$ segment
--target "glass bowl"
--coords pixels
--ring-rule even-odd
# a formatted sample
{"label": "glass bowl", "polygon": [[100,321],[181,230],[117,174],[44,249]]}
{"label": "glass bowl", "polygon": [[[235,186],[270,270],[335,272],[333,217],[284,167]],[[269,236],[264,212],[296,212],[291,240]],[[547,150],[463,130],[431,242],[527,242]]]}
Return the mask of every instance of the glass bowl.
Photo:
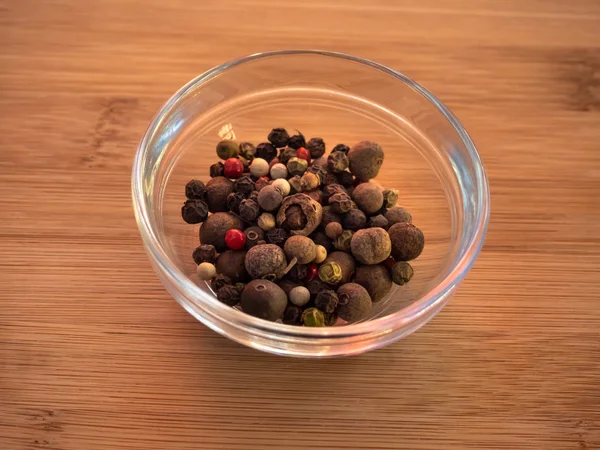
{"label": "glass bowl", "polygon": [[[404,75],[374,62],[344,54],[319,51],[291,50],[256,54],[220,65],[199,76],[180,89],[154,117],[137,151],[132,174],[132,191],[135,214],[144,245],[154,268],[167,290],[193,316],[212,329],[240,343],[260,350],[283,355],[318,357],[355,354],[383,346],[411,333],[433,318],[448,301],[473,264],[483,244],[489,218],[489,193],[485,171],[473,142],[454,115],[428,91]],[[399,204],[413,214],[413,222],[424,232],[426,243],[422,255],[412,263],[415,277],[403,287],[395,286],[387,297],[374,305],[369,317],[360,323],[322,328],[297,327],[255,318],[219,302],[207,284],[196,279],[192,251],[199,243],[199,225],[184,224],[181,215],[185,183],[194,178],[209,180],[209,167],[218,160],[214,147],[222,137],[257,143],[265,141],[270,130],[276,127],[299,130],[308,138],[318,136],[324,139],[329,150],[339,143],[353,144],[363,140],[377,141],[385,151],[384,163],[376,181],[387,188],[399,189]]]}

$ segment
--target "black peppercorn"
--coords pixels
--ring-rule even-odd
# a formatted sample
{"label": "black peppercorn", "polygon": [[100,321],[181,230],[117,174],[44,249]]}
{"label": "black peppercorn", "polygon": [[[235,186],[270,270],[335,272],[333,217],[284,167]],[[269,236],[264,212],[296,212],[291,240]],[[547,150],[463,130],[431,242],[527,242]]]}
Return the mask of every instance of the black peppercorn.
{"label": "black peppercorn", "polygon": [[245,194],[250,194],[250,192],[255,191],[255,183],[249,175],[245,175],[235,180],[234,185],[234,191],[239,192]]}
{"label": "black peppercorn", "polygon": [[196,224],[205,221],[208,216],[209,211],[208,206],[203,200],[187,200],[182,207],[181,212],[183,220],[187,223],[192,224]]}
{"label": "black peppercorn", "polygon": [[327,172],[323,179],[322,184],[324,185],[339,184],[339,180],[336,174],[331,173]]}
{"label": "black peppercorn", "polygon": [[223,303],[229,306],[235,306],[240,302],[241,298],[241,294],[240,290],[236,287],[231,285],[225,285],[216,291],[217,295],[217,299]]}
{"label": "black peppercorn", "polygon": [[229,194],[233,192],[233,182],[228,178],[221,176],[211,179],[206,185],[206,199],[210,212],[214,213],[219,212],[227,211],[227,198]]}
{"label": "black peppercorn", "polygon": [[188,199],[197,199],[201,200],[204,199],[206,193],[206,189],[205,185],[202,181],[193,179],[188,182],[185,187],[185,194]]}
{"label": "black peppercorn", "polygon": [[291,158],[296,157],[297,153],[296,149],[291,147],[285,147],[280,151],[279,156],[280,163],[287,165],[287,164]]}
{"label": "black peppercorn", "polygon": [[308,141],[306,145],[306,149],[310,152],[311,158],[315,159],[320,157],[324,155],[325,151],[325,144],[322,138],[316,137],[317,138],[312,138]]}
{"label": "black peppercorn", "polygon": [[277,283],[286,294],[289,297],[291,291],[296,287],[301,286],[301,284],[300,283],[289,278],[284,278],[280,280]]}
{"label": "black peppercorn", "polygon": [[198,265],[204,262],[207,262],[213,264],[216,262],[218,254],[214,246],[212,245],[201,245],[194,250],[192,255],[194,262]]}
{"label": "black peppercorn", "polygon": [[384,207],[389,209],[395,206],[398,200],[399,195],[398,190],[394,189],[387,189],[383,191],[384,205]]}
{"label": "black peppercorn", "polygon": [[256,148],[256,157],[261,158],[269,162],[277,156],[277,148],[270,143],[260,143]]}
{"label": "black peppercorn", "polygon": [[341,173],[345,171],[348,167],[349,163],[348,158],[344,152],[332,152],[327,159],[328,169],[333,173]]}
{"label": "black peppercorn", "polygon": [[342,222],[343,228],[355,231],[366,227],[367,222],[367,218],[364,212],[356,208],[349,211],[342,216]]}
{"label": "black peppercorn", "polygon": [[284,229],[280,228],[273,228],[266,233],[265,239],[268,243],[273,244],[280,246],[284,244],[288,237],[287,233]]}
{"label": "black peppercorn", "polygon": [[347,190],[340,184],[336,183],[333,184],[331,184],[324,186],[323,191],[323,200],[326,204],[327,203],[330,197],[336,193],[343,193],[347,194]]}
{"label": "black peppercorn", "polygon": [[326,228],[330,223],[335,222],[341,224],[341,215],[338,214],[334,212],[330,206],[324,206],[323,209],[322,219],[320,224],[322,228]]}
{"label": "black peppercorn", "polygon": [[255,246],[259,241],[263,241],[265,239],[264,232],[260,227],[256,226],[251,226],[244,231],[246,238],[245,248],[247,250]]}
{"label": "black peppercorn", "polygon": [[224,172],[224,165],[222,162],[218,162],[210,166],[210,177],[214,178],[216,177],[223,176]]}
{"label": "black peppercorn", "polygon": [[239,192],[233,192],[228,195],[226,203],[229,210],[235,214],[239,215],[239,208],[242,201],[245,200],[245,196],[243,193]]}
{"label": "black peppercorn", "polygon": [[331,153],[338,152],[342,152],[346,154],[347,155],[350,150],[350,149],[347,145],[343,144],[338,144],[332,149]]}
{"label": "black peppercorn", "polygon": [[249,161],[253,160],[256,154],[256,149],[254,145],[252,143],[248,142],[243,142],[239,144],[239,154],[244,158]]}
{"label": "black peppercorn", "polygon": [[224,286],[233,284],[230,278],[223,274],[221,274],[217,273],[212,279],[210,283],[212,290],[216,292]]}
{"label": "black peppercorn", "polygon": [[321,310],[327,314],[333,313],[337,307],[339,302],[338,297],[335,291],[327,289],[323,289],[316,295],[315,302],[315,307]]}
{"label": "black peppercorn", "polygon": [[290,137],[287,131],[283,128],[275,128],[269,133],[268,138],[269,142],[278,148],[284,147],[288,144]]}
{"label": "black peppercorn", "polygon": [[308,266],[303,264],[295,264],[290,270],[287,275],[291,280],[298,281],[303,281],[306,279],[308,272]]}
{"label": "black peppercorn", "polygon": [[325,314],[325,326],[333,326],[336,324],[338,317],[337,313],[334,312],[330,314]]}
{"label": "black peppercorn", "polygon": [[306,147],[306,141],[303,135],[299,132],[297,133],[299,134],[294,135],[289,138],[288,146],[294,149],[298,149],[302,147]]}
{"label": "black peppercorn", "polygon": [[334,194],[329,198],[328,202],[330,206],[332,211],[337,214],[343,214],[351,210],[355,206],[349,195],[344,193],[339,192]]}
{"label": "black peppercorn", "polygon": [[352,185],[355,183],[355,179],[351,172],[346,171],[337,174],[337,182],[343,186],[346,187],[354,186]]}
{"label": "black peppercorn", "polygon": [[309,236],[313,241],[316,245],[320,245],[324,247],[328,254],[333,250],[333,241],[323,231],[317,230]]}
{"label": "black peppercorn", "polygon": [[284,312],[282,320],[284,324],[291,325],[300,325],[301,323],[302,309],[297,306],[292,304],[288,304]]}
{"label": "black peppercorn", "polygon": [[253,200],[249,199],[245,199],[240,202],[239,208],[239,214],[241,218],[247,222],[255,222],[260,214],[260,208],[257,202]]}

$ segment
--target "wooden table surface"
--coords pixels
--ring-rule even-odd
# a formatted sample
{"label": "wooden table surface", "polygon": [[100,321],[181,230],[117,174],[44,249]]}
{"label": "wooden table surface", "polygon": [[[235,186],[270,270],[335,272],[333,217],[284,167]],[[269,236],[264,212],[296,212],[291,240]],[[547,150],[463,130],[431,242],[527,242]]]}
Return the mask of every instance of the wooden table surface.
{"label": "wooden table surface", "polygon": [[[185,1],[130,0],[60,1],[4,0],[0,5],[0,446],[4,450],[208,449],[535,449],[600,449],[600,3],[595,0],[371,0],[282,2],[273,0]],[[135,148],[153,114],[174,91],[198,73],[231,58],[273,48],[324,48],[365,56],[401,70],[433,91],[456,113],[476,141],[488,171],[492,195],[492,217],[487,240],[479,260],[451,303],[426,328],[387,348],[353,358],[313,361],[270,356],[235,344],[200,325],[170,298],[150,268],[141,246],[130,203],[130,172]]]}

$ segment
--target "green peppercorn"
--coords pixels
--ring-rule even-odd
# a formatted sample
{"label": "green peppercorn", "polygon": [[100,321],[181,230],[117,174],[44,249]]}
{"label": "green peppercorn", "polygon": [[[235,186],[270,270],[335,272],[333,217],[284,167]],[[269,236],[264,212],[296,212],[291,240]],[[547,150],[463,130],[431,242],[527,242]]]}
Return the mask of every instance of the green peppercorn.
{"label": "green peppercorn", "polygon": [[203,200],[205,196],[206,192],[206,186],[202,181],[193,179],[188,182],[185,187],[185,194],[187,198],[191,200],[196,199]]}
{"label": "green peppercorn", "polygon": [[305,172],[301,179],[301,188],[303,192],[307,191],[311,191],[319,186],[320,182],[319,176],[311,172]]}
{"label": "green peppercorn", "polygon": [[333,261],[326,261],[320,266],[319,271],[319,278],[324,282],[328,284],[335,285],[339,283],[342,279],[342,268],[337,262]]}
{"label": "green peppercorn", "polygon": [[405,222],[401,222],[393,225],[389,230],[389,236],[391,240],[391,253],[393,258],[397,261],[409,261],[417,258],[423,250],[424,246],[424,235],[422,231],[414,225]]}
{"label": "green peppercorn", "polygon": [[367,222],[367,218],[364,212],[356,208],[349,211],[342,216],[342,224],[344,228],[355,231],[366,227]]}
{"label": "green peppercorn", "polygon": [[327,159],[328,169],[333,173],[339,173],[344,172],[348,168],[349,164],[348,158],[344,152],[332,152]]}
{"label": "green peppercorn", "polygon": [[395,224],[404,222],[408,223],[412,223],[412,217],[410,213],[403,208],[398,206],[394,206],[386,211],[384,214],[389,223],[389,227]]}
{"label": "green peppercorn", "polygon": [[354,257],[360,262],[368,265],[377,264],[387,259],[390,255],[392,244],[390,240],[390,236],[383,228],[368,228],[357,231],[352,238],[351,243],[351,250]]}
{"label": "green peppercorn", "polygon": [[297,175],[289,179],[288,181],[290,185],[290,195],[293,195],[297,193],[302,193],[301,176]]}
{"label": "green peppercorn", "polygon": [[208,262],[214,264],[216,261],[218,254],[214,246],[212,245],[201,245],[194,250],[192,255],[194,262],[198,265],[204,262]]}
{"label": "green peppercorn", "polygon": [[256,149],[254,145],[252,143],[248,142],[243,142],[239,144],[239,154],[248,161],[251,162],[254,158],[256,154]]}
{"label": "green peppercorn", "polygon": [[230,213],[223,212],[219,212],[211,215],[205,220],[199,231],[200,241],[203,244],[213,245],[218,251],[223,251],[228,249],[228,248],[225,242],[225,235],[229,229],[237,229],[242,230],[244,229],[243,222],[237,217]]}
{"label": "green peppercorn", "polygon": [[257,222],[258,226],[264,231],[268,231],[276,227],[276,220],[274,216],[272,214],[268,213],[263,213],[258,217]]}
{"label": "green peppercorn", "polygon": [[315,306],[320,310],[327,314],[331,314],[335,311],[337,307],[339,302],[338,297],[335,291],[327,289],[324,289],[318,293],[315,299]]}
{"label": "green peppercorn", "polygon": [[252,278],[257,279],[267,277],[275,279],[280,279],[287,266],[287,260],[284,252],[279,246],[272,244],[264,244],[262,245],[257,245],[249,249],[246,255],[245,262],[246,269]]}
{"label": "green peppercorn", "polygon": [[232,283],[243,282],[248,280],[249,276],[245,266],[246,250],[229,250],[220,254],[215,265],[217,272],[221,273],[227,276],[231,279]]}
{"label": "green peppercorn", "polygon": [[287,167],[289,173],[292,177],[297,175],[300,176],[305,172],[308,166],[308,162],[306,160],[296,157],[292,157],[288,162],[286,167]]}
{"label": "green peppercorn", "polygon": [[325,327],[325,318],[324,313],[316,308],[312,307],[305,310],[302,315],[301,319],[305,326],[312,327]]}
{"label": "green peppercorn", "polygon": [[[276,284],[268,280],[256,279],[249,282],[244,289],[241,296],[241,307],[244,312],[256,317],[271,321],[275,321],[283,316],[285,310],[288,303],[287,294]],[[259,246],[253,249],[261,247]]]}
{"label": "green peppercorn", "polygon": [[284,251],[289,261],[296,257],[299,264],[307,264],[313,261],[316,256],[316,245],[311,239],[305,236],[298,235],[289,237],[285,242],[284,247]]}
{"label": "green peppercorn", "polygon": [[299,131],[298,134],[291,136],[288,142],[288,146],[296,150],[302,147],[306,147],[306,142],[304,136]]}
{"label": "green peppercorn", "polygon": [[312,138],[306,143],[306,148],[310,153],[311,158],[315,159],[319,158],[324,155],[326,150],[325,143],[321,137],[315,137],[317,138]]}
{"label": "green peppercorn", "polygon": [[352,194],[352,198],[356,204],[365,214],[370,215],[374,214],[381,209],[384,199],[382,192],[377,186],[371,183],[362,183],[355,187]]}
{"label": "green peppercorn", "polygon": [[229,194],[233,192],[233,183],[230,179],[220,176],[211,179],[206,186],[206,199],[210,212],[214,213],[219,212],[223,212],[227,210],[227,198]]}
{"label": "green peppercorn", "polygon": [[351,248],[351,243],[354,233],[352,230],[343,230],[341,234],[334,240],[334,247],[338,250],[348,252]]}
{"label": "green peppercorn", "polygon": [[245,249],[247,250],[255,246],[260,241],[264,241],[265,237],[264,232],[260,227],[256,226],[251,226],[244,231],[246,238]]}
{"label": "green peppercorn", "polygon": [[382,164],[383,164],[384,154],[380,146],[374,142],[368,141],[362,141],[351,148],[348,154],[350,170],[358,179],[365,181],[375,178],[378,174]]}
{"label": "green peppercorn", "polygon": [[342,152],[346,154],[347,155],[350,150],[350,149],[347,145],[343,144],[337,144],[332,150],[331,152],[333,153],[338,152]]}
{"label": "green peppercorn", "polygon": [[384,207],[388,209],[394,207],[396,204],[398,200],[398,196],[399,196],[398,190],[394,189],[387,189],[383,191],[384,205]]}
{"label": "green peppercorn", "polygon": [[296,157],[297,155],[297,150],[294,148],[290,147],[286,147],[280,151],[279,156],[280,163],[281,163],[287,166],[287,164],[291,158]]}
{"label": "green peppercorn", "polygon": [[226,160],[232,158],[237,157],[239,153],[239,146],[237,142],[233,140],[226,139],[221,141],[217,144],[216,150],[217,154],[221,159]]}
{"label": "green peppercorn", "polygon": [[392,281],[396,284],[401,285],[401,286],[407,283],[412,279],[414,272],[412,266],[407,262],[402,261],[398,261],[392,266],[391,273]]}
{"label": "green peppercorn", "polygon": [[208,216],[209,210],[208,206],[205,201],[201,200],[187,200],[182,207],[181,212],[183,220],[187,223],[192,224],[196,224],[202,222],[206,220]]}
{"label": "green peppercorn", "polygon": [[278,148],[284,147],[288,144],[290,137],[287,131],[283,128],[275,128],[269,133],[268,138],[269,142],[274,146]]}
{"label": "green peppercorn", "polygon": [[366,318],[372,306],[372,301],[366,289],[357,283],[346,283],[338,288],[337,293],[339,301],[339,305],[336,311],[339,317],[348,322],[353,323]]}
{"label": "green peppercorn", "polygon": [[371,265],[361,266],[357,268],[354,282],[364,287],[369,294],[373,302],[377,302],[384,298],[390,291],[392,287],[392,280],[388,268],[383,264],[378,264],[376,265]]}

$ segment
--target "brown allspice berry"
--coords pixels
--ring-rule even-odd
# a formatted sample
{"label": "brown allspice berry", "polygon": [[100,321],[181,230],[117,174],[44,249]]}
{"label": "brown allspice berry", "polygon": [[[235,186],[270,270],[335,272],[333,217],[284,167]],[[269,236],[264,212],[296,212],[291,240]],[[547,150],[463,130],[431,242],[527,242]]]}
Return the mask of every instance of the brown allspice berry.
{"label": "brown allspice berry", "polygon": [[349,167],[349,162],[348,158],[346,154],[342,152],[332,152],[327,159],[328,168],[331,172],[336,174],[343,172]]}
{"label": "brown allspice berry", "polygon": [[283,316],[285,310],[288,303],[287,295],[278,285],[268,280],[258,279],[254,279],[247,284],[244,289],[241,296],[241,307],[244,312],[256,317],[271,321],[275,321]]}
{"label": "brown allspice berry", "polygon": [[234,185],[234,191],[242,193],[247,195],[256,190],[255,184],[250,175],[249,174],[241,177],[235,180]]}
{"label": "brown allspice berry", "polygon": [[266,143],[261,143],[256,146],[256,157],[261,158],[269,162],[278,155],[277,148],[269,142],[264,142]]}
{"label": "brown allspice berry", "polygon": [[216,262],[218,254],[214,246],[204,244],[206,245],[201,245],[194,250],[192,255],[194,262],[198,265],[204,262],[212,263],[213,264]]}
{"label": "brown allspice berry", "polygon": [[410,213],[405,209],[398,206],[394,206],[386,211],[384,215],[388,222],[390,227],[395,224],[404,222],[408,223],[412,223],[412,217]]}
{"label": "brown allspice berry", "polygon": [[325,234],[331,239],[335,239],[341,235],[343,231],[343,228],[340,222],[330,222],[325,228]]}
{"label": "brown allspice berry", "polygon": [[307,276],[308,272],[308,266],[304,264],[295,264],[289,271],[286,276],[297,282],[301,282],[304,281]]}
{"label": "brown allspice berry", "polygon": [[312,307],[306,309],[303,313],[301,319],[305,326],[310,327],[325,327],[325,316],[323,312],[316,308]]}
{"label": "brown allspice berry", "polygon": [[296,157],[297,153],[296,149],[295,149],[291,147],[286,147],[280,151],[279,155],[279,159],[281,163],[287,166],[287,164],[291,158],[292,158]]}
{"label": "brown allspice berry", "polygon": [[329,254],[327,258],[322,265],[330,263],[336,263],[340,267],[342,272],[342,276],[340,282],[341,284],[350,282],[353,277],[355,273],[356,267],[356,263],[352,255],[342,251],[337,251]]}
{"label": "brown allspice berry", "polygon": [[387,231],[381,228],[367,228],[357,231],[353,236],[351,242],[351,250],[354,257],[363,264],[371,265],[381,263],[389,257],[392,249],[392,243]]}
{"label": "brown allspice berry", "polygon": [[289,237],[285,242],[284,247],[284,251],[289,261],[296,257],[298,264],[307,264],[313,261],[316,256],[316,244],[308,237],[300,235]]}
{"label": "brown allspice berry", "polygon": [[247,250],[255,246],[260,241],[264,241],[265,239],[264,231],[260,227],[256,226],[251,226],[244,231],[246,238],[245,249]]}
{"label": "brown allspice berry", "polygon": [[302,323],[301,319],[302,315],[302,308],[292,304],[288,304],[284,312],[282,320],[283,323],[289,325],[301,325]]}
{"label": "brown allspice berry", "polygon": [[233,283],[248,281],[249,277],[248,273],[245,267],[246,250],[229,250],[220,254],[215,265],[218,273],[221,273],[229,277]]}
{"label": "brown allspice berry", "polygon": [[225,235],[229,229],[235,229],[244,230],[244,225],[240,218],[228,212],[218,212],[209,216],[204,222],[200,228],[199,235],[201,244],[206,244],[213,245],[218,251],[222,251],[228,248],[225,242]]}
{"label": "brown allspice berry", "polygon": [[327,314],[331,314],[335,311],[337,307],[339,302],[338,297],[335,291],[328,289],[324,289],[318,292],[315,298],[315,307]]}
{"label": "brown allspice berry", "polygon": [[245,199],[240,202],[239,208],[239,214],[241,218],[247,222],[252,223],[256,221],[260,214],[260,208],[258,202],[251,199]]}
{"label": "brown allspice berry", "polygon": [[367,218],[365,214],[362,210],[356,208],[349,211],[342,216],[342,224],[344,228],[355,231],[366,227],[367,223]]}
{"label": "brown allspice berry", "polygon": [[385,189],[382,194],[384,199],[384,203],[383,206],[388,209],[391,208],[395,206],[398,200],[399,194],[398,190],[394,189]]}
{"label": "brown allspice berry", "polygon": [[305,172],[301,179],[301,187],[302,191],[311,191],[319,186],[320,182],[319,176],[314,173],[310,172]]}
{"label": "brown allspice berry", "polygon": [[259,191],[258,198],[258,203],[263,210],[270,212],[275,211],[281,204],[283,200],[283,196],[280,190],[275,187],[271,185],[267,185]]}
{"label": "brown allspice berry", "polygon": [[287,260],[284,252],[279,246],[272,244],[265,244],[261,245],[257,245],[249,249],[246,254],[245,263],[246,269],[252,278],[256,279],[267,277],[271,279],[278,279],[282,277],[284,271],[287,267]]}
{"label": "brown allspice berry", "polygon": [[398,285],[403,285],[407,283],[412,279],[414,272],[412,266],[407,262],[403,261],[399,261],[394,263],[391,270],[391,277],[393,282]]}
{"label": "brown allspice berry", "polygon": [[391,226],[388,232],[391,240],[391,256],[397,261],[409,261],[417,258],[421,253],[424,247],[424,234],[418,227],[406,222],[400,222]]}
{"label": "brown allspice berry", "polygon": [[209,209],[207,203],[203,200],[193,199],[195,200],[187,200],[182,207],[181,211],[182,217],[185,222],[189,224],[196,224],[205,221],[209,213]]}
{"label": "brown allspice berry", "polygon": [[388,268],[383,264],[377,264],[375,265],[367,265],[359,266],[356,270],[356,274],[354,278],[354,282],[364,287],[368,292],[373,302],[377,302],[384,298],[390,291],[392,287],[392,280]]}
{"label": "brown allspice berry", "polygon": [[344,193],[336,193],[329,197],[328,203],[334,213],[339,214],[343,214],[347,212],[352,209],[355,205],[348,194]]}
{"label": "brown allspice berry", "polygon": [[[328,254],[334,249],[333,244],[333,240],[326,235],[324,231],[320,230],[316,230],[309,236],[317,246],[322,246],[325,250]],[[317,254],[319,254],[319,250],[317,247]],[[314,261],[319,263],[316,260]]]}
{"label": "brown allspice berry", "polygon": [[214,178],[216,177],[223,176],[224,172],[224,165],[222,162],[218,162],[210,166],[209,173],[210,173],[210,177]]}
{"label": "brown allspice berry", "polygon": [[338,250],[348,252],[351,250],[351,242],[355,231],[349,230],[343,230],[341,234],[333,241],[334,247]]}
{"label": "brown allspice berry", "polygon": [[278,226],[282,227],[284,222],[287,220],[288,209],[293,206],[299,206],[306,219],[306,225],[301,229],[292,230],[289,232],[293,235],[300,235],[307,236],[313,232],[319,225],[322,219],[322,206],[317,202],[305,194],[299,193],[284,198],[276,217]]}
{"label": "brown allspice berry", "polygon": [[187,198],[191,200],[196,199],[202,200],[205,196],[206,192],[206,187],[204,183],[200,180],[191,179],[186,185],[185,188],[185,194]]}
{"label": "brown allspice berry", "polygon": [[388,221],[383,214],[378,214],[378,215],[370,217],[368,221],[368,227],[372,228],[375,227],[382,228],[386,230],[388,229],[390,225]]}
{"label": "brown allspice berry", "polygon": [[229,179],[222,176],[211,178],[206,185],[206,199],[210,212],[214,213],[219,212],[227,211],[227,198],[233,191],[234,183]]}
{"label": "brown allspice berry", "polygon": [[266,232],[265,237],[266,242],[270,244],[278,245],[279,246],[283,246],[287,239],[288,239],[289,235],[284,229],[280,228],[274,228]]}
{"label": "brown allspice berry", "polygon": [[341,215],[338,214],[333,211],[330,206],[325,206],[322,208],[323,212],[322,218],[320,226],[324,229],[328,224],[333,222],[342,224],[341,223],[342,219],[341,220]]}
{"label": "brown allspice berry", "polygon": [[284,147],[288,144],[290,137],[287,131],[283,128],[275,128],[271,130],[268,136],[269,142],[274,146],[278,148]]}
{"label": "brown allspice berry", "polygon": [[366,318],[372,306],[372,301],[366,289],[357,283],[345,283],[337,289],[339,304],[336,312],[340,318],[351,324]]}
{"label": "brown allspice berry", "polygon": [[362,183],[355,187],[352,194],[352,198],[358,207],[367,215],[372,215],[378,212],[382,207],[384,199],[382,192],[377,186],[371,183]]}
{"label": "brown allspice berry", "polygon": [[352,147],[348,154],[350,170],[358,179],[366,181],[376,177],[383,163],[384,157],[383,151],[377,143],[370,141],[362,141]]}
{"label": "brown allspice berry", "polygon": [[322,138],[316,137],[309,140],[306,145],[306,149],[310,152],[311,158],[316,159],[321,157],[325,154],[326,148],[325,143]]}

